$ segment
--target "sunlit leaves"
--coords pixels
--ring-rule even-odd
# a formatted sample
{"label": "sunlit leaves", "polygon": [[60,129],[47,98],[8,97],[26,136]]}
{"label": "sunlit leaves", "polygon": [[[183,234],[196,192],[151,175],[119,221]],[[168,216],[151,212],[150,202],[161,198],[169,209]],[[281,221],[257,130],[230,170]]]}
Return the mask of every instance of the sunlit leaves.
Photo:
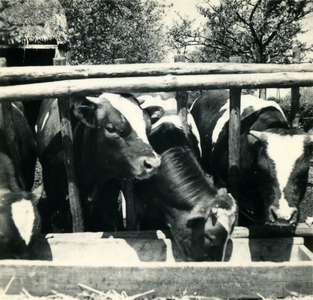
{"label": "sunlit leaves", "polygon": [[313,12],[312,0],[221,0],[218,5],[212,4],[210,0],[203,0],[198,7],[198,12],[207,19],[203,28],[194,29],[193,24],[184,20],[180,23],[175,25],[169,32],[174,38],[173,48],[182,49],[186,52],[187,47],[191,45],[199,46],[193,56],[195,60],[198,54],[200,61],[206,57],[206,61],[228,61],[229,56],[241,56],[243,62],[260,62],[264,63],[271,62],[290,62],[289,50],[293,48],[295,45],[299,46],[302,52],[310,49],[310,45],[302,44],[295,39],[296,35],[301,32],[301,25],[299,21],[304,19],[310,12]]}
{"label": "sunlit leaves", "polygon": [[71,58],[71,64],[104,64],[113,63],[116,58],[126,58],[126,62],[130,63],[135,62],[152,62],[161,61],[165,54],[163,43],[165,41],[162,21],[162,17],[164,13],[165,5],[159,1],[153,0],[142,1],[138,0],[74,0],[70,1],[64,0],[60,0],[66,11],[70,36]]}

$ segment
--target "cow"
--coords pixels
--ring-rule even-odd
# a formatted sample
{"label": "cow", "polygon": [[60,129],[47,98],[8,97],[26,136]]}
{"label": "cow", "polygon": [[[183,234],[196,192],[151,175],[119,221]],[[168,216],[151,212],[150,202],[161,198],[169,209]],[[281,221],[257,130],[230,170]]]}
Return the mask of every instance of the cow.
{"label": "cow", "polygon": [[[245,226],[258,224],[263,225],[284,226],[292,231],[299,220],[299,204],[305,195],[312,148],[312,137],[306,133],[289,127],[287,120],[281,108],[276,102],[263,100],[251,95],[241,95],[241,102],[240,167],[239,165],[238,192],[237,199],[239,207],[239,225]],[[199,131],[201,141],[202,155],[201,163],[207,173],[212,174],[216,185],[230,187],[227,174],[228,160],[229,91],[224,90],[211,90],[196,100],[191,107],[191,111]]]}
{"label": "cow", "polygon": [[[158,169],[161,162],[159,155],[155,153],[148,141],[147,134],[151,127],[149,116],[141,109],[138,100],[129,94],[120,94],[104,93],[97,97],[76,97],[71,100],[71,123],[73,131],[73,146],[75,166],[78,179],[78,188],[82,206],[85,231],[110,231],[122,228],[122,216],[118,214],[118,195],[120,188],[120,181],[125,178],[145,179],[151,177]],[[42,166],[44,186],[47,198],[40,201],[39,208],[43,217],[43,232],[71,232],[72,228],[68,201],[66,201],[67,189],[67,179],[64,164],[64,154],[62,144],[58,104],[56,99],[48,99],[43,101],[39,114],[37,126],[37,152]]]}
{"label": "cow", "polygon": [[[139,218],[141,218],[139,228],[143,230],[160,230],[169,229],[180,250],[186,259],[191,261],[216,260],[222,260],[224,256],[227,242],[233,230],[236,218],[237,210],[236,202],[231,195],[226,193],[226,189],[216,189],[211,179],[203,170],[199,162],[199,150],[195,142],[191,125],[188,126],[188,134],[184,130],[179,116],[163,111],[162,102],[148,101],[143,105],[155,119],[149,138],[150,143],[155,150],[162,158],[159,172],[148,179],[134,182],[134,198],[145,207]],[[148,99],[151,95],[137,96]],[[175,97],[173,102],[176,106]]]}
{"label": "cow", "polygon": [[21,109],[22,105],[10,103],[9,111],[12,111],[12,131],[8,132],[7,125],[4,119],[4,112],[3,108],[4,104],[0,104],[0,258],[24,258],[26,257],[33,242],[40,231],[41,224],[36,205],[38,199],[35,194],[30,192],[33,185],[36,160],[36,155],[35,138]]}

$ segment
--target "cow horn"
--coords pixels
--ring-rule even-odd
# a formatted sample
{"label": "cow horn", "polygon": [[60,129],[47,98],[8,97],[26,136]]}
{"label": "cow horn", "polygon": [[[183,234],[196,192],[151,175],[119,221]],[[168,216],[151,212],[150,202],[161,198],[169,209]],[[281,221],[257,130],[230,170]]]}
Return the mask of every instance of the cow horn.
{"label": "cow horn", "polygon": [[267,137],[266,133],[258,131],[252,130],[250,130],[249,134],[250,134],[259,140],[265,142],[267,142]]}

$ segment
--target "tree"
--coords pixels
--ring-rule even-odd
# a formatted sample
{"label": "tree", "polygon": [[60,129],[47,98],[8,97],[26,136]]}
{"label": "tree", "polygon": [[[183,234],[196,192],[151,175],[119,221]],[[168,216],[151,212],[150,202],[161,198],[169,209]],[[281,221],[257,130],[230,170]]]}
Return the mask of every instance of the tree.
{"label": "tree", "polygon": [[[299,120],[299,129],[301,129],[307,132],[310,131],[312,135],[313,131],[313,101],[312,103],[313,95],[313,87],[300,87],[300,95],[301,93],[299,112],[298,110]],[[268,100],[275,100],[280,106],[284,112],[288,120],[291,122],[291,93],[288,93],[284,98],[280,99],[271,98]]]}
{"label": "tree", "polygon": [[163,44],[165,41],[162,20],[164,13],[165,5],[155,0],[146,0],[143,2],[139,0],[60,0],[65,9],[67,18],[70,38],[71,58],[70,62],[73,64],[112,64],[116,58],[126,58],[127,63],[157,62],[162,60],[165,55]]}
{"label": "tree", "polygon": [[189,45],[197,46],[197,50],[190,56],[201,61],[228,61],[230,56],[242,56],[242,62],[267,63],[290,63],[292,55],[290,51],[296,44],[302,53],[311,50],[311,44],[309,47],[295,39],[297,34],[303,33],[300,22],[310,13],[313,12],[312,0],[221,0],[219,5],[211,5],[209,0],[202,0],[207,5],[198,5],[198,11],[206,18],[206,22],[203,28],[192,29],[192,21],[184,20],[171,28],[170,34],[174,41],[172,47],[178,49],[186,49]]}

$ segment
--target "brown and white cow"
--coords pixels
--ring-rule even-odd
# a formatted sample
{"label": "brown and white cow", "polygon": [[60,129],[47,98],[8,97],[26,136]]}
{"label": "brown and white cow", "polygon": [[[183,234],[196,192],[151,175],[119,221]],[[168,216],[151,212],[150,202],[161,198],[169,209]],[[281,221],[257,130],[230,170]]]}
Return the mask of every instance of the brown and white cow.
{"label": "brown and white cow", "polygon": [[[299,205],[305,194],[312,150],[312,136],[304,132],[290,128],[283,112],[276,102],[263,100],[251,95],[241,95],[241,125],[240,148],[239,195],[237,199],[239,206],[239,225],[250,225],[255,223],[282,226],[296,225],[299,219]],[[228,148],[229,95],[227,90],[213,90],[208,92],[195,101],[192,107],[191,112],[197,125],[201,138],[202,158],[201,162],[206,172],[213,175],[216,183],[229,185],[227,175],[228,158],[227,154]]]}
{"label": "brown and white cow", "polygon": [[[151,124],[148,115],[140,108],[139,103],[131,94],[118,94],[104,93],[97,97],[81,97],[72,100],[72,121],[75,165],[78,176],[79,191],[82,204],[85,226],[85,230],[92,231],[114,230],[120,226],[119,221],[117,196],[120,189],[119,180],[126,178],[146,179],[156,173],[160,164],[160,157],[154,151],[148,141],[147,133],[150,129]],[[40,161],[42,165],[44,185],[48,200],[42,201],[39,207],[43,217],[44,231],[58,230],[65,231],[71,231],[71,225],[67,220],[69,215],[68,204],[65,200],[67,193],[67,180],[64,167],[58,105],[56,99],[43,100],[37,127],[37,147]],[[51,226],[57,227],[54,230]]]}

